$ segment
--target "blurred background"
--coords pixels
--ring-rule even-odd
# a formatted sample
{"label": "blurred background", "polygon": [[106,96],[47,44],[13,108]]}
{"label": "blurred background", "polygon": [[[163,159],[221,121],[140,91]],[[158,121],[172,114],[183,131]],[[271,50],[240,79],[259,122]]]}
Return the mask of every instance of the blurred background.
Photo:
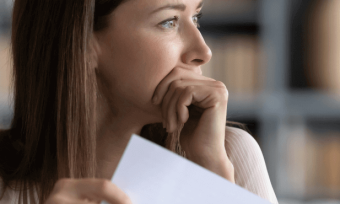
{"label": "blurred background", "polygon": [[10,104],[10,81],[11,81],[10,77],[11,69],[10,46],[10,38],[11,18],[12,0],[0,0],[0,129],[6,128],[10,125],[12,113],[12,107]]}
{"label": "blurred background", "polygon": [[[244,123],[257,141],[262,149],[273,186],[279,200],[280,204],[331,204],[340,203],[340,0],[204,0],[203,16],[200,29],[213,54],[212,60],[202,67],[203,74],[224,82],[230,93],[230,99],[228,107],[228,120]],[[9,127],[12,113],[11,109],[10,84],[11,62],[9,52],[9,37],[10,33],[12,0],[0,0],[0,128]]]}

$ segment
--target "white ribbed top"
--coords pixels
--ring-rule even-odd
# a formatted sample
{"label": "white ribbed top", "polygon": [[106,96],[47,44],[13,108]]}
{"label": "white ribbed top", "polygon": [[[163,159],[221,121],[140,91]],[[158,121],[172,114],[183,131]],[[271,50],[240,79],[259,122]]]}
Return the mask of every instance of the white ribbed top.
{"label": "white ribbed top", "polygon": [[226,127],[226,136],[225,145],[227,154],[230,160],[234,166],[235,174],[235,182],[236,184],[261,197],[268,200],[274,204],[279,204],[270,181],[264,158],[261,150],[257,142],[251,135],[244,131],[236,128]]}

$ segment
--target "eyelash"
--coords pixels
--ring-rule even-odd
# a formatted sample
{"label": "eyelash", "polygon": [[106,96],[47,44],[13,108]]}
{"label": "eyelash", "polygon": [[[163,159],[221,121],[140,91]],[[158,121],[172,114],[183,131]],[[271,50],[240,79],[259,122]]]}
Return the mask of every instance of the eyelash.
{"label": "eyelash", "polygon": [[[168,19],[160,23],[161,26],[165,25],[165,24],[170,22],[173,21],[178,21],[179,17],[177,16],[172,17],[174,18]],[[200,28],[199,20],[199,18],[200,20],[203,15],[203,13],[201,12],[192,17],[198,18],[197,19],[197,23],[196,21],[197,28]],[[165,28],[164,26],[163,28]],[[167,27],[166,29],[168,29]]]}

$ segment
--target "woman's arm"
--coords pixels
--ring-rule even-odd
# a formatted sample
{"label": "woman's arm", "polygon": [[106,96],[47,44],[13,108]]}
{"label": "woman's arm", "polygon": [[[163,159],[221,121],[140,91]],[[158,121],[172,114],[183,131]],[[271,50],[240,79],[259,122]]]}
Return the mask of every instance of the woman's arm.
{"label": "woman's arm", "polygon": [[252,136],[246,132],[238,128],[226,127],[226,131],[225,146],[227,154],[231,162],[234,166],[235,183],[253,193],[258,195],[263,198],[268,200],[274,204],[278,204],[276,196],[270,181],[265,162],[262,152],[258,144]]}

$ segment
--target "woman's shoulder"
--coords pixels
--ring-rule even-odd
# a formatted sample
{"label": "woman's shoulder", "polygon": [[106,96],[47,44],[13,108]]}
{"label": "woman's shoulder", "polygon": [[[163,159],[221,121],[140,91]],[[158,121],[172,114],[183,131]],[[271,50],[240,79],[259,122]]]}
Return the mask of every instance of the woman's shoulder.
{"label": "woman's shoulder", "polygon": [[252,150],[260,151],[261,152],[260,148],[257,142],[254,138],[254,137],[244,130],[240,129],[241,128],[230,127],[226,126],[225,131],[225,141],[226,145],[230,146],[231,145],[238,148],[242,149],[249,148]]}
{"label": "woman's shoulder", "polygon": [[232,127],[226,127],[225,146],[227,154],[231,162],[234,166],[235,172],[235,183],[251,192],[258,195],[263,198],[268,200],[272,203],[278,203],[275,193],[272,187],[266,166],[263,154],[259,145],[255,139],[247,132],[241,129]]}
{"label": "woman's shoulder", "polygon": [[256,166],[266,170],[266,167],[263,154],[259,145],[252,135],[244,130],[238,128],[232,127],[226,127],[225,138],[225,144],[226,152],[229,158],[234,165],[235,166],[239,166],[240,168],[244,168],[247,166]]}

